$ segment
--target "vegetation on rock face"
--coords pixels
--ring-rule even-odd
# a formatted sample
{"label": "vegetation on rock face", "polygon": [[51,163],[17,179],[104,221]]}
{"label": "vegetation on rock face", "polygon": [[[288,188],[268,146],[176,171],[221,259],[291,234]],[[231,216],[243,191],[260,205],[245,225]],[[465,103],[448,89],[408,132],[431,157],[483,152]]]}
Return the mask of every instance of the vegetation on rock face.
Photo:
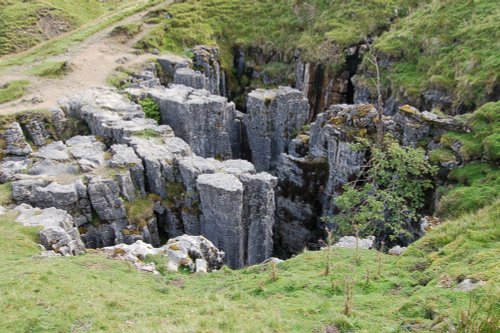
{"label": "vegetation on rock face", "polygon": [[467,116],[467,122],[471,129],[471,133],[464,133],[450,132],[444,135],[441,140],[442,144],[457,151],[463,161],[469,162],[462,167],[454,170],[447,176],[450,180],[455,181],[458,185],[443,189],[443,196],[438,204],[437,215],[458,217],[465,212],[473,212],[500,197],[500,170],[498,166],[500,151],[500,102],[486,104],[473,113]]}
{"label": "vegetation on rock face", "polygon": [[153,119],[158,123],[160,123],[160,108],[158,104],[153,98],[149,97],[148,97],[139,101],[139,103],[143,109],[145,113],[146,117]]}
{"label": "vegetation on rock face", "polygon": [[418,220],[419,214],[425,203],[426,191],[433,187],[432,175],[436,172],[427,160],[424,149],[414,149],[410,147],[402,147],[398,144],[387,139],[383,146],[369,145],[367,141],[360,143],[356,148],[369,150],[370,158],[355,181],[344,185],[344,192],[332,200],[338,212],[328,220],[338,226],[342,234],[361,236],[375,235],[378,239],[384,241],[386,237],[392,240],[411,237],[408,231],[410,224]]}
{"label": "vegetation on rock face", "polygon": [[[500,218],[500,202],[473,215],[468,215],[440,226],[409,248],[402,257],[382,255],[378,261],[375,251],[361,250],[362,262],[360,266],[353,266],[354,251],[346,249],[334,249],[331,254],[332,270],[328,276],[323,275],[327,251],[307,252],[273,267],[269,265],[256,266],[237,271],[226,269],[214,273],[189,275],[164,272],[161,277],[137,271],[123,262],[113,261],[93,252],[77,257],[55,258],[38,258],[37,229],[23,227],[11,221],[11,216],[0,217],[0,306],[3,310],[0,330],[11,332],[40,331],[76,331],[84,329],[90,332],[149,332],[162,331],[175,332],[198,331],[225,332],[305,332],[320,331],[328,325],[334,325],[342,332],[399,332],[410,330],[417,332],[446,332],[466,322],[469,299],[473,298],[472,305],[485,307],[472,320],[485,323],[489,314],[489,332],[493,332],[499,320],[488,306],[498,301],[496,285],[499,275],[497,262],[500,235],[496,223]],[[457,289],[457,285],[466,278],[486,283],[471,294]],[[347,284],[353,286],[351,317],[342,315]]]}
{"label": "vegetation on rock face", "polygon": [[498,99],[500,92],[500,44],[498,24],[500,20],[500,8],[496,1],[484,0],[458,0],[454,1],[440,0],[432,0],[430,4],[421,6],[410,15],[396,23],[390,31],[383,34],[376,42],[375,47],[391,59],[386,78],[390,83],[394,95],[418,101],[426,90],[437,90],[451,96],[451,110],[443,110],[449,112],[458,109],[473,110],[486,102]]}
{"label": "vegetation on rock face", "polygon": [[29,86],[30,82],[26,80],[14,80],[16,81],[11,81],[0,87],[0,104],[8,102],[17,99],[21,97],[25,94],[26,88]]}

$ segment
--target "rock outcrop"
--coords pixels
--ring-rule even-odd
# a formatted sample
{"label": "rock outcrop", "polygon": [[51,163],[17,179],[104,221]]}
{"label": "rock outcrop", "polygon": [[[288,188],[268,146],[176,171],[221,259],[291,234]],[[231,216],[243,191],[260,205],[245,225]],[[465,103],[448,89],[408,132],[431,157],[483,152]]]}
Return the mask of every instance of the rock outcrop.
{"label": "rock outcrop", "polygon": [[161,249],[164,251],[168,261],[167,268],[172,271],[178,271],[179,269],[186,268],[192,272],[201,273],[205,273],[220,269],[222,267],[225,253],[219,250],[211,241],[202,236],[195,236],[183,235],[169,240]]}

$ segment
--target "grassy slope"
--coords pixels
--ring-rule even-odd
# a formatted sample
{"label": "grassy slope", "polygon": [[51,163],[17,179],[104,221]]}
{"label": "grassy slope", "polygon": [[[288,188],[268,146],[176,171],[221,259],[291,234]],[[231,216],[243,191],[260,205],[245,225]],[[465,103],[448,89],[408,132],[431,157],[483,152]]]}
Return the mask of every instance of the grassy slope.
{"label": "grassy slope", "polygon": [[[398,332],[402,326],[418,324],[419,332],[427,332],[432,322],[437,323],[448,317],[455,320],[459,311],[467,308],[468,294],[454,290],[458,280],[468,277],[487,281],[487,286],[477,296],[491,298],[497,290],[499,271],[496,263],[499,253],[499,230],[495,222],[500,220],[500,202],[474,215],[467,216],[440,227],[412,246],[407,255],[400,258],[383,255],[382,279],[376,280],[377,263],[375,251],[363,251],[362,266],[352,266],[353,250],[335,250],[333,257],[333,274],[324,277],[326,252],[307,252],[277,266],[277,281],[272,281],[269,267],[254,267],[238,271],[225,270],[205,275],[168,274],[158,277],[135,271],[123,263],[110,260],[96,254],[65,258],[37,258],[36,230],[23,228],[3,216],[0,220],[0,282],[2,319],[0,326],[2,332],[225,332],[311,332],[333,322],[344,331],[367,332]],[[351,318],[342,315],[345,276],[355,277],[354,314]],[[437,283],[444,279],[451,280],[452,288],[436,288]],[[370,282],[366,283],[366,271],[370,271]]]}
{"label": "grassy slope", "polygon": [[70,29],[73,29],[102,16],[111,13],[124,5],[124,1],[119,0],[101,1],[96,0],[84,1],[60,0],[44,0],[34,1],[2,0],[0,4],[0,56],[6,54],[18,52],[34,46],[46,39],[38,25],[39,17],[41,13],[50,13],[54,20],[61,22]]}
{"label": "grassy slope", "polygon": [[[291,52],[297,48],[301,48],[306,59],[325,60],[337,53],[328,42],[333,42],[342,48],[359,42],[366,35],[388,26],[390,20],[397,11],[400,15],[407,12],[409,7],[415,5],[418,1],[410,0],[355,0],[351,1],[335,0],[283,0],[279,1],[269,0],[248,1],[242,0],[210,0],[198,1],[190,0],[170,6],[167,11],[174,17],[164,21],[164,27],[161,27],[144,40],[144,46],[160,48],[171,51],[180,52],[197,44],[220,44],[227,53],[231,46],[241,44],[258,46],[268,50]],[[227,59],[226,65],[230,64],[231,59]]]}
{"label": "grassy slope", "polygon": [[398,59],[388,72],[394,92],[416,98],[426,89],[435,88],[451,93],[455,108],[462,103],[469,111],[492,99],[495,91],[498,99],[500,81],[500,38],[498,26],[500,19],[500,8],[497,1],[485,0],[433,0],[429,5],[421,7],[408,17],[401,20],[387,33],[383,34],[376,44],[378,49]]}

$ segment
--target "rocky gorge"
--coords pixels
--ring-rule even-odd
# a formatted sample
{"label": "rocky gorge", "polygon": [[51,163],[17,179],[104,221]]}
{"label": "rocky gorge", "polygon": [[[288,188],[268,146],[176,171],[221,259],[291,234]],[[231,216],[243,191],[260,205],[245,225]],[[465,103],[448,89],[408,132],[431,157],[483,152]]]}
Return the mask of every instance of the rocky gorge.
{"label": "rocky gorge", "polygon": [[[42,233],[46,249],[65,254],[79,254],[83,248],[102,248],[144,242],[158,248],[167,240],[186,236],[202,236],[225,254],[224,263],[235,269],[260,263],[274,256],[287,257],[301,251],[304,247],[317,248],[324,235],[324,217],[335,211],[331,198],[341,193],[341,186],[361,172],[367,152],[352,150],[356,137],[368,137],[376,133],[377,109],[369,104],[336,104],[311,118],[314,105],[301,90],[281,86],[275,89],[257,89],[248,94],[244,113],[224,96],[226,91],[217,48],[200,46],[193,49],[193,59],[168,56],[162,57],[132,77],[131,83],[122,93],[106,88],[96,88],[66,97],[45,114],[22,115],[7,124],[2,134],[5,144],[1,169],[2,182],[11,182],[13,202],[23,211],[40,210],[44,215],[55,209],[65,216],[55,225],[34,221],[28,223],[47,226]],[[448,117],[420,111],[405,105],[394,114],[383,116],[385,130],[404,145],[415,147],[425,141],[430,148],[440,145],[434,140],[448,130],[467,131],[466,126]],[[147,117],[138,102],[149,98],[158,105],[159,123]],[[421,225],[408,226],[412,235],[404,244],[422,235]],[[442,165],[444,172],[458,165],[459,161]]]}

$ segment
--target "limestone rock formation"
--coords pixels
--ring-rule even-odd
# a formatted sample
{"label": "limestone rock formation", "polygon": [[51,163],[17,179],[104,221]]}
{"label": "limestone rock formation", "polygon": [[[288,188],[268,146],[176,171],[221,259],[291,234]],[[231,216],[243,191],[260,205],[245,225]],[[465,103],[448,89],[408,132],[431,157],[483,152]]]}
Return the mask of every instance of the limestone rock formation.
{"label": "limestone rock formation", "polygon": [[159,77],[163,85],[166,85],[173,82],[176,71],[182,68],[190,68],[192,65],[190,59],[185,58],[172,54],[163,55],[157,59],[158,63],[160,67],[160,73]]}
{"label": "limestone rock formation", "polygon": [[252,157],[251,159],[258,171],[267,171],[274,170],[279,162],[280,154],[288,151],[288,146],[291,140],[299,131],[306,124],[309,112],[309,105],[307,100],[300,91],[287,87],[280,87],[276,90],[266,90],[258,89],[250,93],[247,100],[247,114],[244,119],[250,149]]}
{"label": "limestone rock formation", "polygon": [[356,237],[352,236],[344,236],[339,239],[338,242],[333,245],[334,247],[343,248],[348,248],[352,249],[356,248],[356,242],[359,249],[371,249],[373,246],[375,241],[375,237],[374,236],[370,236],[364,239],[359,238],[361,239],[356,240]]}

